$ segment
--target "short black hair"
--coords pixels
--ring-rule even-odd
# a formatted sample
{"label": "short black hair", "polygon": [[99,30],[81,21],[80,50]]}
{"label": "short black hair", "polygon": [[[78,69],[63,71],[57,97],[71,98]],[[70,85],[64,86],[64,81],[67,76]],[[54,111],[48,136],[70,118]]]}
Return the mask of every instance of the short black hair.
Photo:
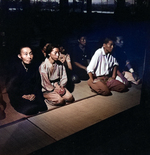
{"label": "short black hair", "polygon": [[18,52],[18,54],[21,54],[21,50],[24,48],[30,48],[32,52],[32,48],[28,46],[21,46]]}
{"label": "short black hair", "polygon": [[105,38],[103,42],[105,44],[106,44],[110,41],[113,41],[113,38]]}
{"label": "short black hair", "polygon": [[27,47],[31,48],[31,43],[28,38],[21,38],[18,43],[17,48],[18,54],[20,54],[22,48]]}
{"label": "short black hair", "polygon": [[54,48],[59,48],[59,45],[55,43],[49,43],[49,44],[46,48],[45,54],[46,52],[46,57],[49,58],[49,54],[51,53]]}
{"label": "short black hair", "polygon": [[84,37],[87,38],[85,34],[81,34],[77,36],[77,39],[80,40],[82,38],[80,37]]}

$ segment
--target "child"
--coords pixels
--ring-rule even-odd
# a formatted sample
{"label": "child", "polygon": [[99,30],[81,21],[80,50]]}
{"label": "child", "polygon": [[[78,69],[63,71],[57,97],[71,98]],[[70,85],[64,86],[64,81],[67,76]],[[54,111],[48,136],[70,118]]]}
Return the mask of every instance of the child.
{"label": "child", "polygon": [[74,101],[74,99],[71,93],[65,88],[67,81],[67,76],[65,68],[63,64],[58,60],[60,55],[59,48],[57,45],[49,44],[46,49],[46,57],[47,57],[44,62],[43,62],[39,68],[40,73],[41,75],[42,89],[43,95],[45,98],[47,103],[51,104],[52,105],[63,105],[67,103],[70,103]]}
{"label": "child", "polygon": [[31,115],[36,114],[39,112],[47,110],[47,107],[44,101],[44,99],[41,90],[41,85],[40,76],[38,71],[38,67],[36,67],[32,64],[33,56],[31,49],[28,47],[22,47],[20,50],[20,54],[19,52],[18,57],[20,60],[14,66],[12,63],[13,67],[11,75],[11,78],[8,85],[7,90],[11,105],[13,106],[15,110],[23,114],[27,115]]}

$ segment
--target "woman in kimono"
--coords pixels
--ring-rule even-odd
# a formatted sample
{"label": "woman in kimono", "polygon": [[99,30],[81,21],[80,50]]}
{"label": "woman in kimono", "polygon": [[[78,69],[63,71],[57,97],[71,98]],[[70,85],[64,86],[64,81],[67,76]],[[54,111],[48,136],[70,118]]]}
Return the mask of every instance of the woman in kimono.
{"label": "woman in kimono", "polygon": [[74,101],[74,97],[73,96],[65,87],[67,83],[67,76],[65,68],[63,64],[58,60],[60,55],[59,46],[51,44],[49,44],[46,49],[46,58],[44,62],[40,65],[39,70],[41,76],[41,80],[43,96],[44,96],[46,100],[45,101],[50,104],[53,105],[62,105],[66,104],[71,103]]}
{"label": "woman in kimono", "polygon": [[19,61],[15,62],[15,64],[10,64],[14,67],[11,70],[11,72],[9,80],[7,84],[7,90],[11,105],[15,108],[14,109],[20,113],[27,115],[31,115],[39,113],[39,112],[47,110],[47,107],[44,101],[44,99],[43,95],[41,91],[41,82],[40,75],[38,69],[39,68],[35,66],[34,63],[31,63],[33,59],[33,55],[31,49],[28,47],[23,47],[20,49],[20,53],[18,55]]}

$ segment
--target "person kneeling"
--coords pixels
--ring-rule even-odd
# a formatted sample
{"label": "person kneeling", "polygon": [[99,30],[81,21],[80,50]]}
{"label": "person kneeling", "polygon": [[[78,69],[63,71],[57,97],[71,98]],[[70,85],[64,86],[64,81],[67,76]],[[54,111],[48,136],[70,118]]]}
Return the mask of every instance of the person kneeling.
{"label": "person kneeling", "polygon": [[74,102],[74,98],[72,94],[65,88],[65,86],[67,82],[67,76],[65,68],[63,64],[58,60],[59,58],[60,53],[59,50],[59,46],[57,45],[49,44],[46,49],[46,58],[44,62],[40,65],[39,70],[41,76],[41,80],[43,96],[45,97],[45,102],[52,105],[56,105],[58,106],[63,105]]}
{"label": "person kneeling", "polygon": [[87,68],[87,71],[89,75],[89,79],[87,82],[90,87],[92,90],[93,91],[100,95],[105,95],[103,96],[111,95],[111,91],[113,91],[122,92],[127,91],[127,86],[123,83],[117,80],[116,81],[117,73],[117,68],[118,64],[116,60],[111,54],[111,53],[113,49],[113,42],[111,39],[107,38],[104,40],[103,47],[98,49],[93,56],[90,63]]}
{"label": "person kneeling", "polygon": [[44,99],[43,95],[41,91],[41,82],[40,75],[38,69],[32,61],[33,60],[33,56],[31,48],[24,46],[22,47],[21,47],[19,55],[18,53],[18,57],[20,60],[15,62],[15,64],[11,64],[13,68],[11,70],[10,76],[7,83],[7,90],[11,105],[12,105],[17,112],[27,115],[33,115],[38,113],[42,111],[46,111],[47,109],[47,107],[44,101]]}

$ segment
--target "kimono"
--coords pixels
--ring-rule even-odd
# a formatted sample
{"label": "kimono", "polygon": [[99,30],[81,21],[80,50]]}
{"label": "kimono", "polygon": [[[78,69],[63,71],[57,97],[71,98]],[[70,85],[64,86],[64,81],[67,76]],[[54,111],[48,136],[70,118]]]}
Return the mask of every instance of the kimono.
{"label": "kimono", "polygon": [[[13,106],[15,110],[23,114],[27,115],[31,115],[36,114],[39,112],[47,110],[47,107],[44,101],[44,99],[43,95],[41,91],[41,81],[39,72],[37,67],[31,64],[24,66],[23,62],[19,61],[16,63],[11,65],[14,67],[11,70],[10,76],[8,81],[7,84],[7,90],[11,105]],[[33,94],[35,95],[35,99],[31,101],[26,99],[22,98],[23,95],[30,95],[28,94]]]}
{"label": "kimono", "polygon": [[44,93],[47,92],[52,92],[54,89],[54,83],[56,83],[62,87],[65,87],[67,82],[67,76],[65,68],[60,61],[57,61],[53,64],[52,65],[47,57],[44,62],[40,65],[39,70],[41,77],[42,92]]}

